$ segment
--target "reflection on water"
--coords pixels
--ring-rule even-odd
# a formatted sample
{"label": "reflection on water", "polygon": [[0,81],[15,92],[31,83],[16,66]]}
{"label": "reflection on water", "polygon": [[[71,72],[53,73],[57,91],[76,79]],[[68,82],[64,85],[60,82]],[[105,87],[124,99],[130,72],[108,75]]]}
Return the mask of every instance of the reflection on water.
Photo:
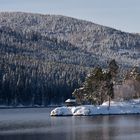
{"label": "reflection on water", "polygon": [[107,116],[73,117],[75,116],[69,117],[50,117],[49,114],[51,110],[52,109],[47,109],[43,108],[45,109],[18,109],[0,110],[0,140],[54,140],[58,139],[63,140],[114,140],[136,140],[140,139],[140,117],[139,115],[113,116]]}

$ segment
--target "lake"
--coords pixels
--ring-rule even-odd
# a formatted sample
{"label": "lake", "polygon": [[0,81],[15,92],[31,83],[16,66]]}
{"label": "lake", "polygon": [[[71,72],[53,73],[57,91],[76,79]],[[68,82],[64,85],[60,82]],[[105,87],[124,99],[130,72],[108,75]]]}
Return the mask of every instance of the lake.
{"label": "lake", "polygon": [[22,108],[20,109],[0,109],[0,140],[58,140],[112,140],[136,140],[140,139],[140,115],[116,115],[106,116],[88,116],[90,117],[80,116],[58,117],[50,117],[50,112],[53,108]]}

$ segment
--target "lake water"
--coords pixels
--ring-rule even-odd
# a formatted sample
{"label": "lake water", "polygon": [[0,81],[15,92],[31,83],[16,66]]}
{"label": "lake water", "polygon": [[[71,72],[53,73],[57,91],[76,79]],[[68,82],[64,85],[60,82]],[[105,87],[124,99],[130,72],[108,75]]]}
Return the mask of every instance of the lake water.
{"label": "lake water", "polygon": [[139,140],[140,138],[140,115],[134,115],[102,116],[97,116],[83,117],[85,116],[79,117],[73,117],[75,116],[67,117],[50,117],[50,111],[53,109],[49,108],[39,108],[35,109],[31,108],[28,108],[24,109],[0,109],[0,140]]}

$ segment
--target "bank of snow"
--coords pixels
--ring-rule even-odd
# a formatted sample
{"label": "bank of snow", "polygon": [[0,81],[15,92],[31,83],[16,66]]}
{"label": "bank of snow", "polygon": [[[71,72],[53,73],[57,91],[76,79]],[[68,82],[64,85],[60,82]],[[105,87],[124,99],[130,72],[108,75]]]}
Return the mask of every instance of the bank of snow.
{"label": "bank of snow", "polygon": [[140,99],[135,99],[137,100],[123,101],[118,101],[120,102],[115,101],[111,101],[110,106],[110,108],[108,108],[108,106],[109,102],[105,102],[101,105],[100,106],[88,105],[77,106],[69,107],[63,106],[65,107],[60,107],[56,108],[53,110],[52,110],[50,115],[53,116],[72,116],[72,115],[76,116],[80,116],[97,115],[101,115],[118,114],[140,114]]}

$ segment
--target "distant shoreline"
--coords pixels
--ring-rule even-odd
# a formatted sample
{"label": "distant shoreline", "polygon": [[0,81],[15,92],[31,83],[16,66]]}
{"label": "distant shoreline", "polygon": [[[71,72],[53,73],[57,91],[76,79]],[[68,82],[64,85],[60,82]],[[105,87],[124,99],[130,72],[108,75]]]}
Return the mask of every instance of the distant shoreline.
{"label": "distant shoreline", "polygon": [[50,105],[48,106],[22,106],[24,107],[20,106],[19,107],[17,106],[18,107],[8,106],[0,106],[0,109],[16,109],[29,108],[50,108],[61,107],[61,105]]}

